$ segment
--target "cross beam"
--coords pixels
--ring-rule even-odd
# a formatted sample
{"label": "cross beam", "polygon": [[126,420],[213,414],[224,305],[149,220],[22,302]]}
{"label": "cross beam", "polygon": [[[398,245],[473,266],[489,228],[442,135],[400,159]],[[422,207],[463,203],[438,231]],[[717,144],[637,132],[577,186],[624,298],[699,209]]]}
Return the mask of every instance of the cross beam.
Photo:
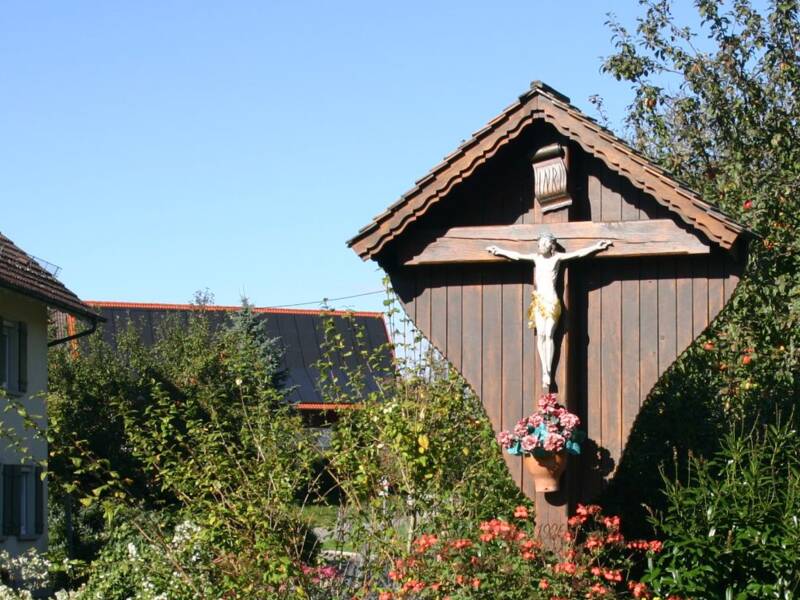
{"label": "cross beam", "polygon": [[567,252],[584,247],[603,239],[611,240],[614,244],[602,253],[596,254],[596,258],[630,257],[660,255],[709,254],[710,246],[669,219],[658,220],[605,222],[586,221],[543,224],[519,224],[495,226],[456,227],[447,230],[414,255],[402,262],[406,265],[423,265],[455,263],[503,262],[505,258],[494,256],[485,250],[487,246],[494,244],[522,253],[535,253],[539,237],[546,232],[554,235]]}

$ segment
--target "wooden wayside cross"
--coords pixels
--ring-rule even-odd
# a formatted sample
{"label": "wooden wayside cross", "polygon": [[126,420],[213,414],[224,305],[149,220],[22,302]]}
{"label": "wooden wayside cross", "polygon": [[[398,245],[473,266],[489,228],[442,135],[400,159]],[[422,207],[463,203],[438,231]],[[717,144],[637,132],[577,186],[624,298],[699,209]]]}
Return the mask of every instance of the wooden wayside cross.
{"label": "wooden wayside cross", "polygon": [[[405,310],[424,335],[459,370],[483,402],[495,431],[512,428],[518,419],[533,412],[538,397],[550,383],[546,368],[537,361],[537,341],[528,326],[528,310],[536,279],[531,262],[508,260],[539,252],[539,241],[546,235],[555,237],[565,258],[578,251],[562,268],[560,296],[564,306],[555,346],[552,388],[572,411],[578,413],[589,438],[582,454],[568,466],[560,491],[537,495],[518,458],[505,456],[511,475],[526,494],[537,499],[537,525],[557,535],[576,503],[597,500],[620,460],[640,409],[657,379],[708,325],[732,294],[745,260],[745,230],[570,105],[567,97],[536,81],[530,91],[488,124],[349,242],[362,258],[376,260],[388,273]],[[596,244],[606,239],[611,245],[600,249]]]}

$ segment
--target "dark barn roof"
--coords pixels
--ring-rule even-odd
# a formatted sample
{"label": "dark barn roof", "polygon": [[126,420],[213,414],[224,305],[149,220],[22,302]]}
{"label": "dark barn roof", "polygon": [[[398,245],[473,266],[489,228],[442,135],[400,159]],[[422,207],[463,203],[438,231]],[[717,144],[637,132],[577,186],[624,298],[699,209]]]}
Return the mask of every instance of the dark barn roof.
{"label": "dark barn roof", "polygon": [[[319,373],[314,364],[320,357],[324,331],[324,317],[331,317],[339,333],[343,335],[346,345],[350,348],[356,348],[355,329],[360,327],[364,332],[364,343],[372,353],[379,349],[385,356],[387,368],[392,358],[387,330],[382,313],[308,310],[269,308],[253,308],[257,318],[263,320],[268,334],[278,339],[283,350],[282,364],[286,377],[285,384],[289,390],[289,400],[300,408],[311,410],[344,408],[325,402],[318,389]],[[90,301],[86,302],[108,321],[98,330],[104,341],[116,349],[118,335],[132,324],[140,334],[143,343],[149,346],[157,341],[162,323],[171,317],[186,325],[190,316],[201,311],[209,320],[212,329],[217,329],[230,323],[231,314],[242,308],[233,306],[208,306],[201,308],[192,305],[152,304]],[[342,358],[352,367],[357,365],[358,353]],[[368,375],[367,386],[374,389],[377,384]],[[340,369],[338,376],[344,382],[344,376]]]}
{"label": "dark barn roof", "polygon": [[97,314],[81,300],[52,274],[45,269],[33,258],[16,245],[7,237],[0,232],[0,287],[7,288],[28,297],[41,301],[47,305],[73,315],[89,319],[94,321],[98,320]]}

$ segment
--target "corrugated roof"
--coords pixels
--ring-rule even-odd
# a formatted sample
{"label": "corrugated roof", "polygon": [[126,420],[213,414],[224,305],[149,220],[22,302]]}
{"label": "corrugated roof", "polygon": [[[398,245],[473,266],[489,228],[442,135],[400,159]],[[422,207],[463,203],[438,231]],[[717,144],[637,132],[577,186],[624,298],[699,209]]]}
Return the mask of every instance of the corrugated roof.
{"label": "corrugated roof", "polygon": [[587,153],[600,159],[612,170],[624,176],[635,186],[650,194],[689,225],[701,231],[713,242],[730,249],[744,228],[711,204],[706,202],[671,174],[649,161],[626,143],[569,103],[569,99],[544,83],[535,80],[529,90],[449,155],[398,200],[366,226],[347,243],[364,259],[374,258],[392,240],[402,234],[408,225],[422,216],[457,185],[469,177],[506,145],[536,121],[547,122],[563,135],[579,144]]}
{"label": "corrugated roof", "polygon": [[0,232],[0,287],[5,287],[21,294],[41,301],[54,308],[60,309],[70,314],[94,320],[99,320],[97,313],[84,303],[71,291],[52,274],[45,269],[34,259],[17,246],[7,237]]}
{"label": "corrugated roof", "polygon": [[[304,409],[324,405],[327,401],[319,392],[320,373],[314,365],[321,358],[321,345],[324,338],[324,318],[332,318],[337,331],[343,336],[346,347],[345,353],[334,357],[334,370],[342,383],[346,386],[345,365],[351,368],[359,366],[359,352],[346,352],[359,348],[355,337],[358,328],[364,331],[363,344],[369,352],[382,351],[387,373],[392,357],[387,328],[381,312],[326,311],[299,309],[280,309],[256,306],[253,310],[257,318],[264,321],[268,335],[278,339],[282,350],[282,363],[289,400]],[[117,348],[117,336],[133,324],[145,346],[153,345],[159,338],[163,324],[168,318],[186,325],[191,315],[204,314],[214,331],[229,324],[232,313],[242,308],[234,306],[204,306],[173,304],[88,301],[88,305],[98,310],[108,321],[98,330],[103,340],[113,348]],[[378,385],[369,368],[365,368],[368,392],[376,390]]]}

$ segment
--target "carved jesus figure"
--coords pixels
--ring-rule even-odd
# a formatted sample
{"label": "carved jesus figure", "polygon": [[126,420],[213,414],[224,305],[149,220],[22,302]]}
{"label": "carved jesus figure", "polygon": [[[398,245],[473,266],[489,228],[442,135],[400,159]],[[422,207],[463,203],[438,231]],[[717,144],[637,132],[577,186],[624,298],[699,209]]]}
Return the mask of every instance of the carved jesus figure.
{"label": "carved jesus figure", "polygon": [[571,252],[559,252],[556,248],[556,238],[550,234],[545,234],[539,238],[538,253],[525,254],[503,249],[493,245],[486,248],[491,254],[514,260],[526,260],[534,263],[534,290],[528,312],[528,327],[535,328],[537,336],[537,347],[542,367],[543,387],[549,391],[552,379],[552,368],[555,349],[554,335],[561,315],[562,305],[556,289],[557,281],[562,263],[569,260],[585,257],[604,250],[613,244],[610,240],[602,240],[590,246]]}

